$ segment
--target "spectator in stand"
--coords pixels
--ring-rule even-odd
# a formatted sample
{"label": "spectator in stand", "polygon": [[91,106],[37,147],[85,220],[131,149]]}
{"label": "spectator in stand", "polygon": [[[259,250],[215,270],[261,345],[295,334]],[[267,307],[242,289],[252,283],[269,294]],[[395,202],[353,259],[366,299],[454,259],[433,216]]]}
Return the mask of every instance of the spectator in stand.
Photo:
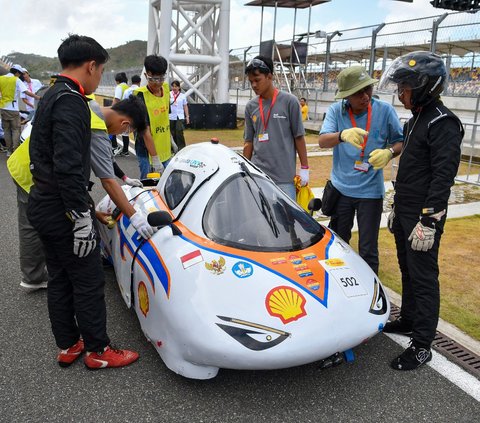
{"label": "spectator in stand", "polygon": [[170,126],[170,130],[174,141],[179,151],[186,146],[183,130],[184,132],[185,123],[189,124],[190,122],[188,105],[186,96],[181,91],[180,82],[176,80],[171,83],[170,100],[170,107],[171,113],[169,114]]}

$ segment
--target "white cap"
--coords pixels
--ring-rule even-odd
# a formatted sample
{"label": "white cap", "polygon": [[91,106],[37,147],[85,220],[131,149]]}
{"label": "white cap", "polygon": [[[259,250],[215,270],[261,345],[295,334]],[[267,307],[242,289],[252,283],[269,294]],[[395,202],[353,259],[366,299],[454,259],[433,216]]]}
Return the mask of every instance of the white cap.
{"label": "white cap", "polygon": [[21,73],[25,72],[24,71],[23,66],[22,68],[19,64],[15,64],[11,66],[11,69],[13,69]]}
{"label": "white cap", "polygon": [[28,73],[28,70],[27,69],[22,67],[22,73]]}

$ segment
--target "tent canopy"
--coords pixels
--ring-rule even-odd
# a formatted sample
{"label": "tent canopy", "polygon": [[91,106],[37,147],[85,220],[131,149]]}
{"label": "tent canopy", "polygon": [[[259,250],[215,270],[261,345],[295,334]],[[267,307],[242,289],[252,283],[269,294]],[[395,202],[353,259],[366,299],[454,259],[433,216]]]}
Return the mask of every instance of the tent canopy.
{"label": "tent canopy", "polygon": [[274,1],[276,0],[255,0],[245,4],[245,5],[250,6],[275,7],[275,6],[279,7],[288,8],[304,9],[313,6],[332,1],[330,0],[280,0]]}

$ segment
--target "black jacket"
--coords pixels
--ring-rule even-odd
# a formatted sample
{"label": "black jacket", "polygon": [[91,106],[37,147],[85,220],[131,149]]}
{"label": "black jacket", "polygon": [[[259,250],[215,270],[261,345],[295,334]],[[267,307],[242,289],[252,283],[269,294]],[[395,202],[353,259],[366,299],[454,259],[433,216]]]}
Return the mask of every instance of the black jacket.
{"label": "black jacket", "polygon": [[445,107],[441,101],[437,100],[425,106],[419,112],[414,112],[413,116],[404,127],[404,142],[403,151],[400,158],[398,172],[395,187],[395,210],[419,213],[424,208],[430,208],[437,212],[447,208],[450,191],[457,173],[461,155],[461,144],[464,134],[464,130],[458,117]]}
{"label": "black jacket", "polygon": [[46,207],[62,208],[62,213],[72,211],[83,212],[89,209],[89,196],[87,190],[90,173],[90,142],[91,138],[90,121],[90,110],[86,99],[79,91],[79,86],[68,78],[60,76],[55,83],[45,94],[39,103],[31,135],[29,151],[34,184],[30,194],[30,201],[35,203],[40,210],[39,205],[44,203]]}

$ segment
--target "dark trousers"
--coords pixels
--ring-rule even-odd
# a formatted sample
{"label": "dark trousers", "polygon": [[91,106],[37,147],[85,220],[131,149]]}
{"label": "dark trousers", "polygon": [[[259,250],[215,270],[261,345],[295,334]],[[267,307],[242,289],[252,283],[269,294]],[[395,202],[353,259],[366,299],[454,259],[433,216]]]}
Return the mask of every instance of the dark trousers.
{"label": "dark trousers", "polygon": [[118,144],[117,140],[116,135],[109,135],[110,140],[111,140],[113,150],[114,149],[118,147]]}
{"label": "dark trousers", "polygon": [[104,275],[99,246],[86,257],[80,258],[73,253],[73,244],[72,223],[61,210],[62,206],[57,204],[50,206],[28,200],[28,217],[33,226],[38,232],[44,246],[49,277],[47,294],[48,300],[48,307],[52,330],[58,347],[65,350],[78,341],[80,335],[84,338],[86,351],[100,351],[110,343],[106,330],[106,308],[104,294]]}
{"label": "dark trousers", "polygon": [[129,140],[130,142],[129,136],[125,135],[122,135],[122,140],[123,144],[122,151],[124,153],[128,152],[129,146]]}
{"label": "dark trousers", "polygon": [[401,318],[406,322],[412,323],[413,327],[412,339],[418,344],[429,347],[434,339],[438,322],[440,305],[438,254],[441,236],[443,232],[444,218],[436,226],[435,241],[433,247],[426,252],[414,251],[408,238],[413,229],[419,221],[418,213],[396,213],[393,228],[397,250],[398,261],[402,277],[402,297]]}
{"label": "dark trousers", "polygon": [[22,280],[28,284],[39,284],[48,280],[48,274],[46,268],[44,249],[43,245],[37,232],[30,223],[27,217],[28,193],[15,183],[17,191],[18,223],[19,238],[20,268],[22,276]]}
{"label": "dark trousers", "polygon": [[184,135],[183,130],[184,132],[184,120],[180,119],[176,119],[178,120],[170,120],[170,128],[171,134],[177,146],[179,151],[186,146]]}
{"label": "dark trousers", "polygon": [[359,255],[363,258],[376,274],[378,274],[379,263],[378,252],[378,238],[381,216],[383,209],[383,199],[370,199],[356,198],[340,195],[337,204],[335,214],[332,216],[329,227],[335,231],[343,240],[349,243],[351,238],[351,231],[353,226],[355,214],[357,215],[358,233],[359,237],[358,245]]}

